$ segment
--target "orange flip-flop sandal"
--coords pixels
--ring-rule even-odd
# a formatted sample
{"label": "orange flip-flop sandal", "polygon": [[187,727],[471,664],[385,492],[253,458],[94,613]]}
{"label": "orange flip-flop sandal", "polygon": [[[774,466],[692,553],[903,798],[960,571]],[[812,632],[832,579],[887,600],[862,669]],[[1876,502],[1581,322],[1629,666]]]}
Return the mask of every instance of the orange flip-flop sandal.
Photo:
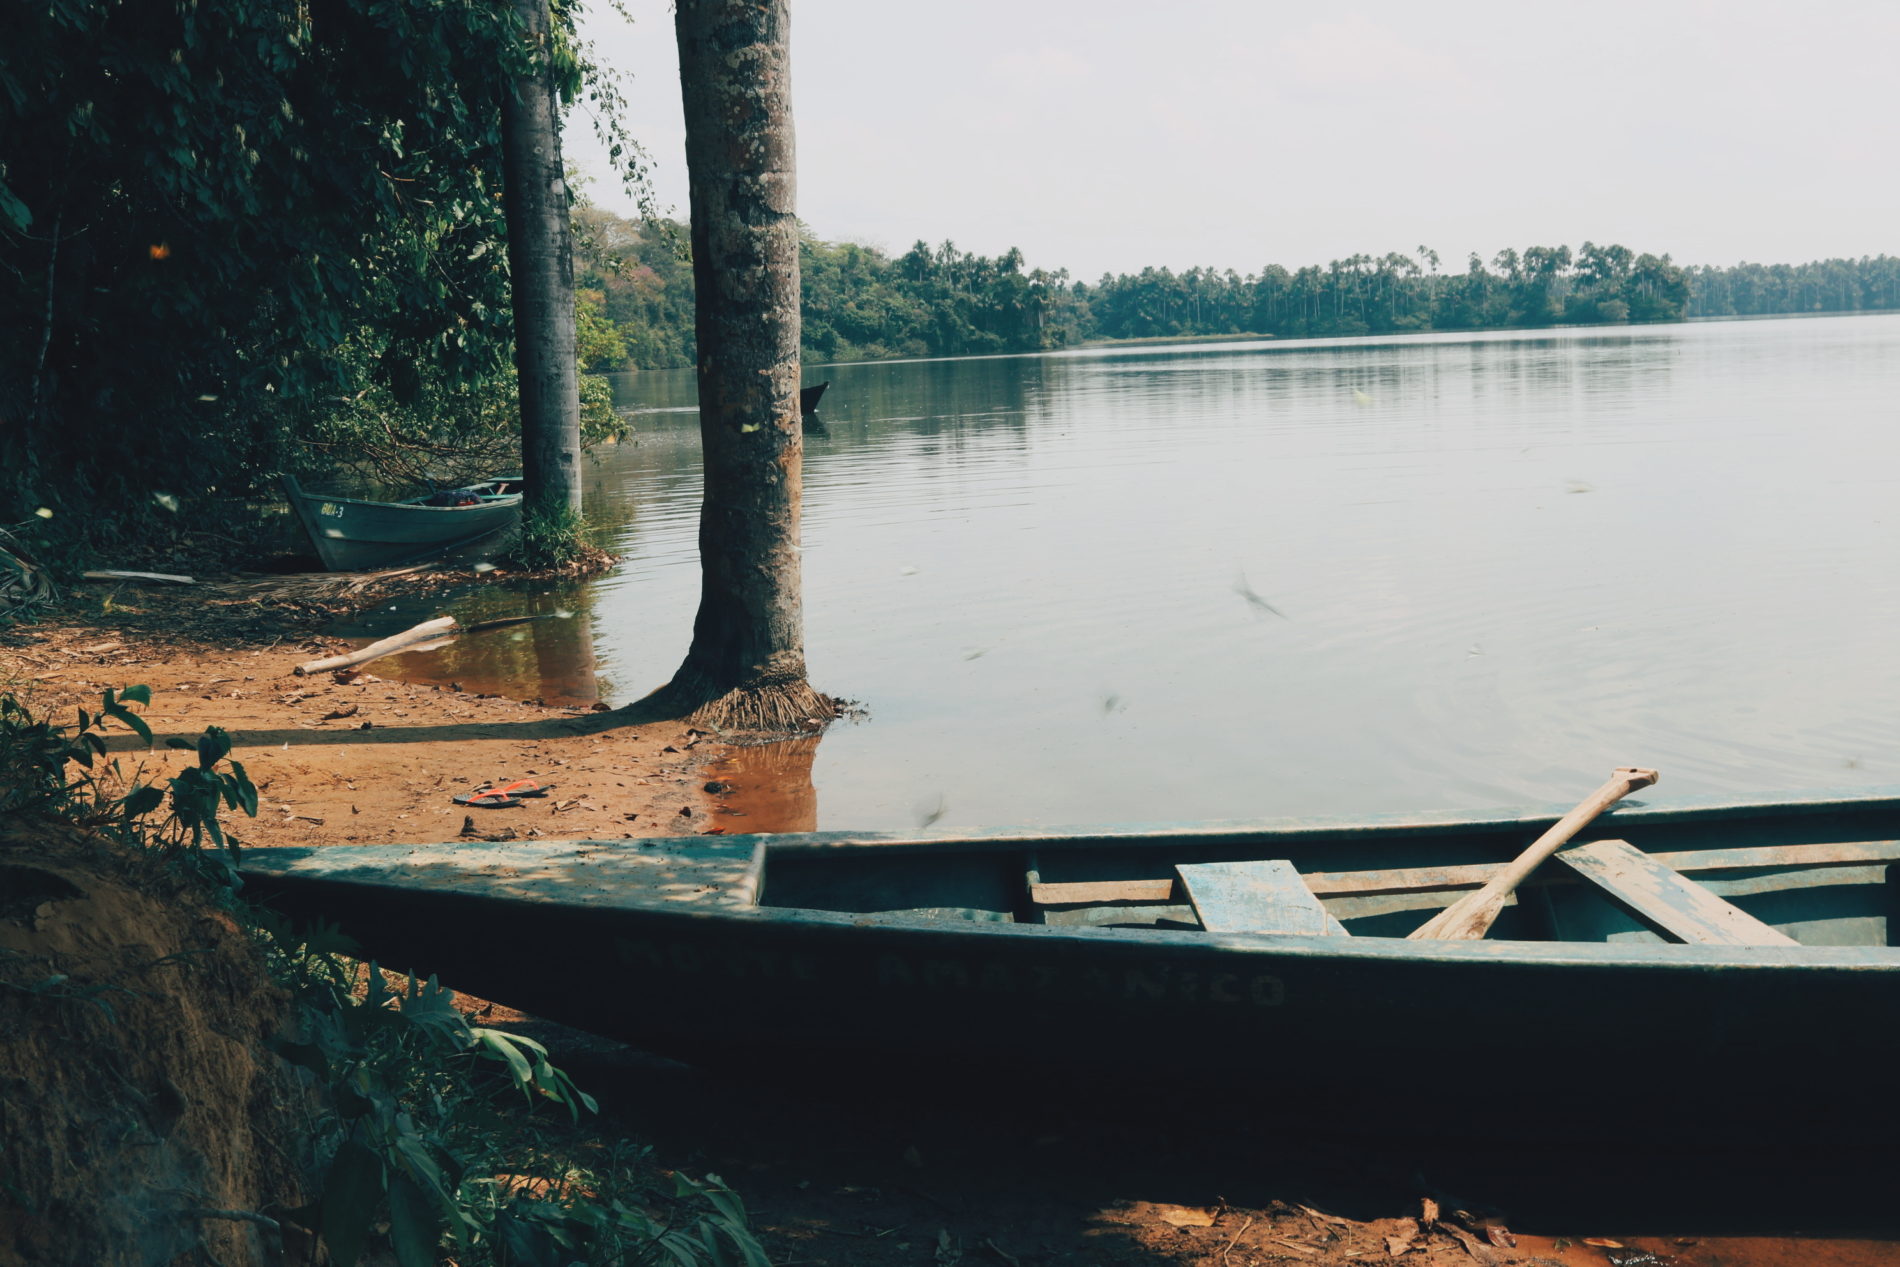
{"label": "orange flip-flop sandal", "polygon": [[490,791],[506,796],[536,798],[545,796],[556,786],[551,784],[544,785],[533,779],[522,778],[502,785],[480,789],[484,791]]}
{"label": "orange flip-flop sandal", "polygon": [[496,789],[482,788],[464,796],[453,796],[452,803],[474,808],[503,808],[520,806],[524,801],[514,796],[508,795]]}

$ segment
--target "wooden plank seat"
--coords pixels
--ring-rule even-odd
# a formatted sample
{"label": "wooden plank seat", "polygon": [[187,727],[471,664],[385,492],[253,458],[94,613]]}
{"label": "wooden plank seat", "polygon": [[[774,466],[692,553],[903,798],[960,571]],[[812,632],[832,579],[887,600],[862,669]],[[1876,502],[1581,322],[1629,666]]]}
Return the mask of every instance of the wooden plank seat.
{"label": "wooden plank seat", "polygon": [[[1900,841],[1887,839],[1756,846],[1706,847],[1660,851],[1646,855],[1650,861],[1674,872],[1719,878],[1732,874],[1900,864]],[[1152,875],[1129,878],[1045,880],[1032,851],[1025,877],[1029,906],[1035,910],[1034,922],[1042,922],[1044,908],[1051,909],[1050,921],[1070,922],[1079,908],[1170,907],[1160,912],[1174,918],[1188,918],[1179,875]],[[1351,909],[1348,918],[1377,912],[1366,907],[1365,900],[1385,895],[1417,895],[1475,889],[1495,875],[1504,864],[1489,862],[1331,872],[1312,870],[1299,877],[1308,891],[1317,897],[1346,899]],[[1546,866],[1526,881],[1526,889],[1550,885],[1570,887],[1586,881],[1572,868]],[[1088,916],[1086,922],[1100,922],[1112,915]],[[1254,865],[1246,864],[1180,864],[1185,865]]]}
{"label": "wooden plank seat", "polygon": [[1032,870],[1028,882],[1031,901],[1038,905],[1051,906],[1118,902],[1165,902],[1171,899],[1174,889],[1173,878],[1060,882],[1049,882],[1038,879],[1039,873]]}
{"label": "wooden plank seat", "polygon": [[1594,885],[1637,918],[1667,936],[1686,943],[1739,946],[1798,945],[1793,939],[1757,919],[1625,841],[1603,840],[1583,845],[1573,845],[1555,854],[1555,860]]}
{"label": "wooden plank seat", "polygon": [[1347,935],[1347,930],[1327,912],[1290,862],[1282,859],[1178,865],[1176,871],[1204,928],[1210,932],[1254,932]]}
{"label": "wooden plank seat", "polygon": [[1172,875],[1156,878],[1094,878],[1048,881],[1043,878],[1043,865],[1036,851],[1027,854],[1024,880],[1028,902],[1016,916],[1020,922],[1069,926],[1115,927],[1194,927],[1194,912],[1177,893],[1178,884]]}
{"label": "wooden plank seat", "polygon": [[[1681,873],[1716,873],[1760,868],[1865,865],[1900,862],[1900,841],[1887,840],[1738,847],[1657,852],[1649,855],[1654,861]],[[1333,872],[1310,872],[1303,876],[1309,888],[1318,895],[1366,895],[1474,889],[1491,879],[1503,866],[1497,862],[1424,867]],[[1525,881],[1528,886],[1573,880],[1567,872],[1544,870]]]}

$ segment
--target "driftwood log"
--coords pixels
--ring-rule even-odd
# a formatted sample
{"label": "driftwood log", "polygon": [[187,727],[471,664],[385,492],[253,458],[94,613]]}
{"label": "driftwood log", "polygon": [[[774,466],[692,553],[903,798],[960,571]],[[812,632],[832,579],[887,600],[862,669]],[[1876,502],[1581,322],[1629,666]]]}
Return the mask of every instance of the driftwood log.
{"label": "driftwood log", "polygon": [[370,644],[353,652],[320,659],[296,666],[295,673],[299,676],[353,667],[396,652],[413,648],[420,644],[439,640],[463,631],[454,616],[443,616],[422,623],[408,630]]}
{"label": "driftwood log", "polygon": [[543,614],[505,617],[462,625],[452,616],[443,616],[422,623],[400,633],[367,645],[355,651],[313,661],[297,666],[294,671],[299,676],[350,668],[398,652],[422,649],[451,639],[459,635],[518,625],[564,613]]}
{"label": "driftwood log", "polygon": [[181,584],[196,584],[194,578],[190,576],[139,571],[115,570],[95,570],[82,572],[82,579],[93,581],[131,580]]}

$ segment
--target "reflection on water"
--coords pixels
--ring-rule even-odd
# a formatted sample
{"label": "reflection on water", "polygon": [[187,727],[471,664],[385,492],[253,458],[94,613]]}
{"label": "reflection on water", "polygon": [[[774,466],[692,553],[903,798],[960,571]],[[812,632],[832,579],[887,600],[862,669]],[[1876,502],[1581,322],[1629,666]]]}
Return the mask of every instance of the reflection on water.
{"label": "reflection on water", "polygon": [[463,624],[519,616],[538,617],[524,624],[464,634],[433,650],[407,652],[375,664],[374,671],[419,681],[453,684],[471,693],[542,699],[547,705],[591,704],[611,691],[598,672],[590,594],[585,585],[571,584],[543,591],[502,583],[471,587],[465,592],[444,597],[411,597],[395,601],[330,629],[335,635],[369,640],[451,610]]}
{"label": "reflection on water", "polygon": [[818,799],[811,774],[822,736],[810,735],[770,744],[734,748],[707,769],[708,782],[731,785],[732,792],[716,799],[716,823],[728,833],[813,831],[818,829]]}
{"label": "reflection on water", "polygon": [[[1669,795],[1900,783],[1900,671],[1887,643],[1900,617],[1900,439],[1893,386],[1900,378],[1900,318],[1870,317],[1322,343],[1175,345],[1009,358],[812,367],[833,383],[806,453],[805,588],[808,656],[815,685],[866,703],[872,720],[833,729],[812,769],[823,827],[900,829],[941,813],[941,827],[1359,813],[1573,801],[1618,764],[1658,766]],[[599,583],[545,600],[581,615],[534,625],[533,647],[493,648],[470,637],[425,672],[508,681],[510,695],[586,692],[584,625],[603,698],[624,703],[663,683],[685,653],[697,600],[698,441],[689,374],[666,371],[620,381],[637,433],[593,471],[588,505],[623,564]],[[457,613],[474,619],[515,601],[485,594]]]}

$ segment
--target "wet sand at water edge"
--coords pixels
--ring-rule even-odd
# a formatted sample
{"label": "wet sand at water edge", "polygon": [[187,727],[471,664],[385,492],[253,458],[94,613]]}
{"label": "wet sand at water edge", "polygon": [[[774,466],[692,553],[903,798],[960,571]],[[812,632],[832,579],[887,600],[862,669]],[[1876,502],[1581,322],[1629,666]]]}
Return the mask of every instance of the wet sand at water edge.
{"label": "wet sand at water edge", "polygon": [[[702,767],[721,752],[708,734],[678,722],[623,726],[606,713],[402,682],[384,674],[397,660],[378,661],[353,672],[296,676],[294,668],[344,647],[314,632],[323,617],[264,611],[239,603],[222,612],[199,591],[182,589],[125,593],[100,617],[62,609],[40,624],[16,627],[0,643],[0,677],[37,715],[70,719],[78,707],[96,710],[102,690],[144,683],[153,693],[144,715],[158,742],[150,751],[120,727],[111,747],[123,770],[157,782],[196,758],[164,746],[166,738],[195,739],[208,726],[223,726],[260,795],[259,814],[227,823],[244,846],[422,843],[455,840],[469,824],[477,834],[539,839],[685,835],[736,829],[720,794],[706,792]],[[452,801],[485,784],[531,778],[551,790],[510,808],[467,808]]]}

